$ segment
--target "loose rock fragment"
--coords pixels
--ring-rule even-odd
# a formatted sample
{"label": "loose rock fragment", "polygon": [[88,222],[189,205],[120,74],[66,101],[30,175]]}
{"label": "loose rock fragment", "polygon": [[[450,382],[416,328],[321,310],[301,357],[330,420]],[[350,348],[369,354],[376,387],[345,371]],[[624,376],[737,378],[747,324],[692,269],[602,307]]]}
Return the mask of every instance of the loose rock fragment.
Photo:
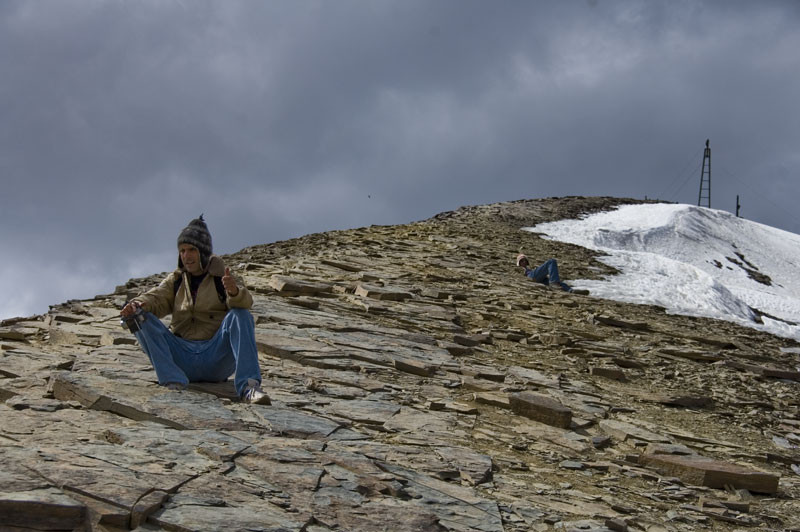
{"label": "loose rock fragment", "polygon": [[560,428],[569,428],[572,421],[572,411],[557,401],[547,396],[530,392],[523,392],[510,395],[510,402],[511,408],[514,412],[527,418]]}

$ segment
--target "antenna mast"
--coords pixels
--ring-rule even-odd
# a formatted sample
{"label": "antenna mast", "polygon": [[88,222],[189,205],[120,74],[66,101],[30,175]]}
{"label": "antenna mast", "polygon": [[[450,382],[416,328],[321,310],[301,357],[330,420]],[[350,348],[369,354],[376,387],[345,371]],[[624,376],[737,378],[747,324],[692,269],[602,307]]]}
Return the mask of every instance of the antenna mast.
{"label": "antenna mast", "polygon": [[711,208],[711,152],[709,144],[711,140],[707,139],[703,159],[700,188],[698,202],[698,206],[702,206],[704,198],[706,201],[706,207]]}

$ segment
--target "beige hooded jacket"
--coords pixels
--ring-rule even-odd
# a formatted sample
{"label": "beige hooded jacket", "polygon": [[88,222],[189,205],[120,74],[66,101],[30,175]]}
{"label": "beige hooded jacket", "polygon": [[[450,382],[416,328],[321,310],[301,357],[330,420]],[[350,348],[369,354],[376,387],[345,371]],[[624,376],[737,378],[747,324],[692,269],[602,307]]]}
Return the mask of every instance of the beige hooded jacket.
{"label": "beige hooded jacket", "polygon": [[[155,288],[133,299],[144,305],[146,311],[151,312],[160,319],[172,313],[171,329],[174,334],[188,340],[206,340],[212,338],[219,328],[225,316],[230,308],[238,308],[251,309],[253,302],[252,296],[242,282],[237,278],[238,292],[236,296],[227,295],[225,302],[220,300],[212,275],[222,277],[225,272],[225,265],[221,258],[215,255],[211,255],[206,271],[208,275],[202,280],[197,292],[196,300],[192,301],[190,290],[191,286],[191,277],[189,273],[179,268],[170,274]],[[174,290],[174,283],[183,276],[177,294]]]}

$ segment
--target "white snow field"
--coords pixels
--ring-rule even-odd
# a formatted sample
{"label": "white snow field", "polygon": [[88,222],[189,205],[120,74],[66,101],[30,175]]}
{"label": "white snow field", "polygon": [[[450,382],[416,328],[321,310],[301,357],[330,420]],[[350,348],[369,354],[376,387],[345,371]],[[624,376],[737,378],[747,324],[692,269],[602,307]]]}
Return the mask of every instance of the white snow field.
{"label": "white snow field", "polygon": [[[615,210],[591,215],[579,220],[565,220],[523,229],[544,234],[546,238],[570,243],[607,253],[601,260],[621,272],[601,280],[567,280],[573,287],[590,289],[592,296],[625,302],[660,305],[670,313],[724,319],[791,339],[800,340],[800,235],[739,218],[727,212],[682,204],[644,204],[623,206]],[[543,260],[548,257],[536,257],[531,260]]]}

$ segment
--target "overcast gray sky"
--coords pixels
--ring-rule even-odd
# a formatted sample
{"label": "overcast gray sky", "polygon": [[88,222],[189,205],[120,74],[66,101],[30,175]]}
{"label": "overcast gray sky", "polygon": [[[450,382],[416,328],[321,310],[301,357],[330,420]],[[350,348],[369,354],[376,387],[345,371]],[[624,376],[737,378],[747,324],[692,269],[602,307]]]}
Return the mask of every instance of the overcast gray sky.
{"label": "overcast gray sky", "polygon": [[746,218],[799,234],[800,148],[800,1],[570,0],[537,1],[433,0],[331,0],[321,1],[73,0],[60,2],[0,0],[0,318],[44,313],[49,305],[109,292],[130,278],[170,270],[176,265],[176,236],[189,220],[204,212],[218,254],[320,231],[420,220],[463,205],[562,195],[609,195],[697,203],[704,142],[712,139],[712,207],[734,211],[737,193]]}

